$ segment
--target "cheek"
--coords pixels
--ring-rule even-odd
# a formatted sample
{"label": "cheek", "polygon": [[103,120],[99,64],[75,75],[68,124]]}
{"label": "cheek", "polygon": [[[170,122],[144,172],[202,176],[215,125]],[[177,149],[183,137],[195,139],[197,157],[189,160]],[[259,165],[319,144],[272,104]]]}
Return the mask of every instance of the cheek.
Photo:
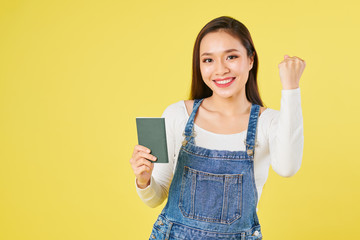
{"label": "cheek", "polygon": [[212,68],[210,66],[206,66],[202,65],[201,67],[200,65],[201,76],[202,74],[203,79],[209,79],[207,78],[211,77]]}
{"label": "cheek", "polygon": [[244,71],[245,67],[246,67],[245,64],[239,61],[235,61],[231,63],[230,62],[229,66],[231,69],[237,72],[241,72]]}

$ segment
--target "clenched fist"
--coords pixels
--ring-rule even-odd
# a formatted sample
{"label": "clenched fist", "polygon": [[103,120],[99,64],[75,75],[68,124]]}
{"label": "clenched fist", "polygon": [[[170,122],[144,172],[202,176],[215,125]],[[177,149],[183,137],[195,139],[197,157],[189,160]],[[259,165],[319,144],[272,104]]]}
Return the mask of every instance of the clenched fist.
{"label": "clenched fist", "polygon": [[286,54],[283,61],[279,63],[278,67],[279,69],[280,79],[284,90],[285,89],[294,89],[299,87],[299,84],[300,78],[305,68],[306,64],[304,60],[295,56],[294,57],[290,57]]}

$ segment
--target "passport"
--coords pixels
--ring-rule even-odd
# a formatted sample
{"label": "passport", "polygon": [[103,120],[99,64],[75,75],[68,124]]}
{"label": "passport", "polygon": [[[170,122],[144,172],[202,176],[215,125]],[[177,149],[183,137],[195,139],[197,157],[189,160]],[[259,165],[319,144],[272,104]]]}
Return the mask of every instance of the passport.
{"label": "passport", "polygon": [[156,118],[136,117],[137,132],[138,140],[138,144],[146,147],[151,150],[151,154],[157,157],[157,161],[153,161],[148,159],[146,159],[155,163],[168,163],[168,155],[166,135],[165,118]]}

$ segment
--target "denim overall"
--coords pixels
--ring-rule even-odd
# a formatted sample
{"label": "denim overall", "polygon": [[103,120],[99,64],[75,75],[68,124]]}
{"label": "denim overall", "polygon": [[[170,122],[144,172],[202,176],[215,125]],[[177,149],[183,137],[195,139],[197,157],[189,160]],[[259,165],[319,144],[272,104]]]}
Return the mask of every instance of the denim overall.
{"label": "denim overall", "polygon": [[250,240],[262,239],[260,226],[256,211],[257,199],[257,191],[254,178],[254,145],[260,106],[252,103],[247,132],[246,145],[246,151],[214,150],[196,146],[194,140],[194,118],[203,99],[195,99],[193,110],[186,125],[184,133],[184,140],[180,150],[174,176],[170,186],[167,204],[159,215],[154,225],[149,239],[171,240],[175,239],[182,240],[210,240],[227,239]]}

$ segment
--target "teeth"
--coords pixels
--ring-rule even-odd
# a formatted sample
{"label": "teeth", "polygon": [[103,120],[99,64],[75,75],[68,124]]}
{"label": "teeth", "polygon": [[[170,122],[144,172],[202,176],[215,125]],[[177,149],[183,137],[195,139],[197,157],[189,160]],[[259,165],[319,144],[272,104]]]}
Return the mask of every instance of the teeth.
{"label": "teeth", "polygon": [[232,77],[232,79],[220,81],[215,81],[219,84],[225,84],[230,82],[234,79]]}

